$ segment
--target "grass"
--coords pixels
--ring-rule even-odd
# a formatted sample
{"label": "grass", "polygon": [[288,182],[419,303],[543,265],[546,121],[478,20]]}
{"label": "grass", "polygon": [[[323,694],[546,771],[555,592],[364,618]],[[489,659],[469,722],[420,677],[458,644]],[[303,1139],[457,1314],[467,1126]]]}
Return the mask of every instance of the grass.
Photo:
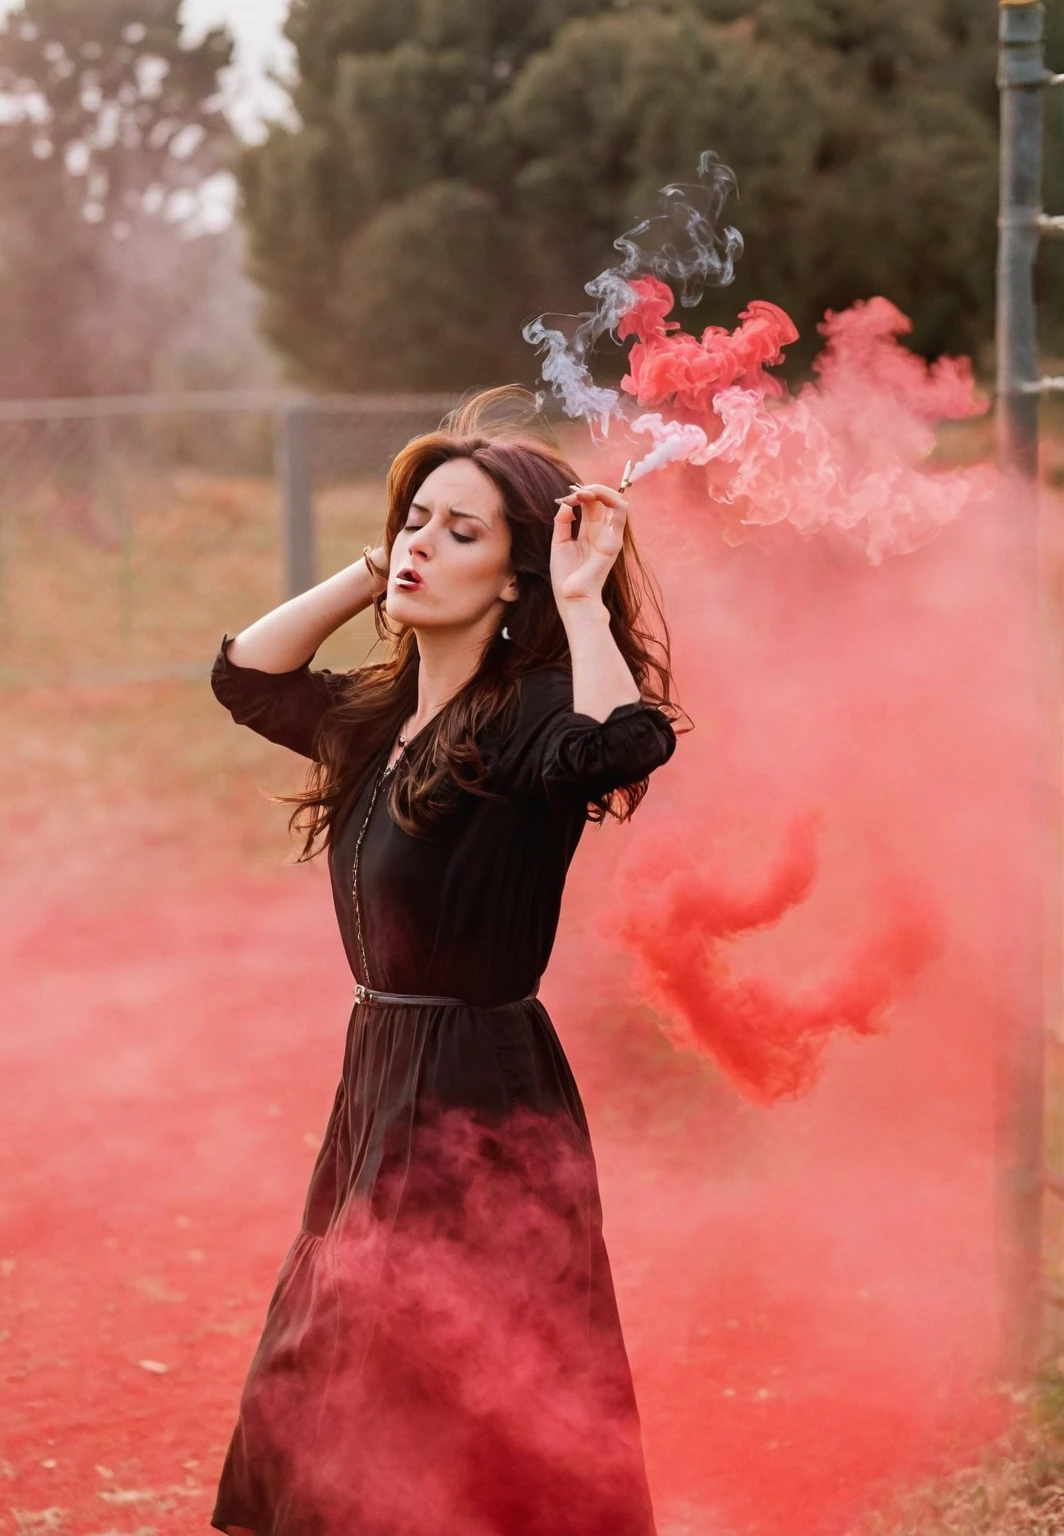
{"label": "grass", "polygon": [[[284,810],[268,803],[267,794],[299,787],[306,764],[233,724],[211,695],[207,677],[223,632],[234,633],[283,599],[281,549],[275,488],[263,479],[214,477],[184,472],[143,481],[129,474],[123,487],[131,512],[125,549],[98,505],[82,501],[73,509],[56,486],[44,486],[5,523],[5,560],[0,577],[0,792],[5,808],[5,834],[0,847],[0,883],[16,887],[31,869],[35,882],[92,879],[97,886],[126,886],[146,867],[145,851],[164,856],[168,878],[197,879],[211,867],[262,869],[285,861]],[[366,481],[320,495],[320,569],[330,572],[358,558],[364,544],[378,536],[382,521],[382,487]],[[369,613],[360,615],[322,645],[314,664],[341,669],[359,665],[376,641]]]}
{"label": "grass", "polygon": [[[55,481],[42,483],[4,517],[0,593],[0,684],[191,670],[213,655],[223,630],[235,631],[284,598],[280,513],[272,480],[211,476],[186,470],[152,476],[134,466],[117,475],[109,497],[92,490],[71,492]],[[364,543],[378,536],[383,522],[382,488],[376,482],[360,482],[319,496],[320,569],[328,572],[358,558]],[[323,664],[356,665],[373,639],[370,619],[362,615],[323,648]]]}
{"label": "grass", "polygon": [[852,1532],[852,1536],[1060,1536],[1064,1529],[1064,1362],[1045,1366],[1032,1390],[1025,1395],[1017,1422],[1008,1435],[989,1448],[979,1466],[966,1468],[945,1479],[904,1491],[891,1506],[871,1517]]}

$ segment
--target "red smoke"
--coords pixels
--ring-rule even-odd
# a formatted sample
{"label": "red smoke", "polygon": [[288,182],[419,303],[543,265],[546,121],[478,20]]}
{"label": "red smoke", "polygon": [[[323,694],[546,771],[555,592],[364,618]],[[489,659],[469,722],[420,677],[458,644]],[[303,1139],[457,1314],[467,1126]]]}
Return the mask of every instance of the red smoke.
{"label": "red smoke", "polygon": [[365,1202],[354,1198],[324,1234],[301,1233],[281,1269],[281,1310],[265,1324],[275,1365],[268,1377],[253,1384],[243,1407],[243,1445],[249,1464],[248,1498],[284,1512],[293,1525],[331,1533],[401,1531],[406,1536],[465,1536],[472,1531],[550,1536],[613,1536],[646,1505],[635,1421],[625,1371],[598,1333],[609,1321],[610,1292],[598,1295],[607,1315],[589,1314],[587,1282],[592,1253],[586,1226],[598,1219],[586,1159],[569,1122],[520,1112],[493,1126],[463,1111],[419,1111],[407,1154]]}
{"label": "red smoke", "polygon": [[797,987],[785,988],[765,978],[738,972],[728,957],[728,944],[742,935],[773,927],[809,896],[818,872],[813,818],[797,821],[775,862],[752,888],[723,887],[704,863],[650,839],[636,839],[619,873],[618,888],[623,906],[617,933],[638,962],[632,978],[641,995],[662,1011],[670,1038],[705,1051],[747,1097],[764,1104],[803,1094],[814,1085],[827,1038],[833,1030],[844,1029],[859,1035],[878,1032],[891,1003],[933,953],[933,930],[924,914],[899,898],[880,925],[846,953],[819,956],[820,974]]}
{"label": "red smoke", "polygon": [[755,301],[741,314],[739,327],[732,334],[720,327],[707,327],[699,340],[679,329],[679,322],[665,319],[675,305],[671,289],[659,279],[648,276],[632,280],[629,285],[639,296],[639,302],[624,315],[616,330],[619,338],[638,337],[629,354],[629,372],[620,387],[645,406],[679,406],[691,411],[711,411],[714,398],[724,389],[735,386],[775,397],[784,394],[784,386],[764,370],[783,361],[784,348],[798,339],[799,332],[784,311],[768,301]]}
{"label": "red smoke", "polygon": [[[734,334],[712,326],[697,341],[667,318],[674,300],[666,284],[648,276],[630,284],[639,297],[618,328],[621,336],[638,335],[622,387],[642,404],[666,407],[677,415],[637,418],[632,430],[652,432],[658,445],[636,471],[707,465],[708,505],[716,514],[684,579],[704,581],[714,532],[721,528],[732,543],[773,523],[802,534],[849,535],[871,562],[918,547],[968,508],[992,508],[997,484],[984,468],[944,474],[928,467],[938,424],[982,411],[969,361],[945,358],[930,366],[898,343],[912,327],[894,306],[881,297],[826,318],[821,328],[827,343],[815,366],[816,378],[793,397],[763,370],[779,362],[798,333],[783,311],[771,304],[752,304]],[[776,928],[810,898],[820,873],[815,828],[831,811],[818,797],[800,808],[781,852],[770,854],[765,874],[753,878],[743,869],[728,883],[683,838],[681,846],[638,836],[620,874],[618,930],[637,963],[632,980],[661,1014],[667,1035],[710,1056],[745,1096],[765,1104],[806,1093],[816,1080],[827,1038],[838,1029],[862,1036],[879,1031],[898,996],[936,951],[939,921],[922,881],[894,877],[866,931],[840,944],[838,933],[807,957],[805,974],[785,981],[753,975],[734,960],[738,940]],[[673,493],[689,518],[699,518],[698,499],[689,468],[681,481],[673,469]],[[705,645],[703,634],[687,635],[692,653]],[[875,864],[867,872],[870,889],[881,881]],[[824,601],[823,586],[808,598]]]}
{"label": "red smoke", "polygon": [[872,562],[917,548],[990,490],[984,470],[932,470],[936,426],[984,412],[969,361],[945,358],[930,366],[898,343],[911,325],[889,301],[878,297],[840,314],[829,314],[821,327],[827,343],[814,368],[819,377],[792,397],[764,368],[778,364],[798,333],[783,311],[762,301],[751,304],[734,334],[712,326],[697,341],[664,318],[673,304],[670,291],[655,278],[632,282],[641,299],[617,327],[621,335],[638,334],[622,389],[653,410],[633,419],[631,431],[652,437],[655,445],[636,465],[633,479],[676,462],[703,468],[705,493],[722,515],[727,539],[770,538],[768,530],[787,525],[808,537],[822,535],[852,543]]}
{"label": "red smoke", "polygon": [[[906,323],[882,300],[827,319],[827,347],[813,384],[775,404],[754,401],[752,435],[735,441],[727,481],[746,475],[747,499],[720,501],[719,464],[685,461],[632,487],[632,527],[664,590],[680,700],[696,725],[657,775],[633,825],[590,832],[574,867],[545,1001],[558,1021],[590,1105],[608,1221],[662,1529],[764,1536],[838,1536],[895,1487],[973,1458],[1010,1411],[996,1391],[1002,1344],[999,1063],[1009,1030],[1041,1007],[1037,944],[1043,910],[1038,628],[1031,525],[988,465],[942,471],[932,453],[938,421],[970,415],[980,406],[966,362],[927,365],[898,344]],[[615,457],[585,466],[594,478],[613,484],[629,445],[617,444]],[[778,429],[785,456],[773,462],[758,432]],[[662,429],[693,425],[682,408]]]}
{"label": "red smoke", "polygon": [[819,328],[828,345],[813,366],[820,380],[819,394],[831,393],[836,399],[855,388],[878,399],[890,397],[900,409],[933,425],[982,413],[987,406],[978,393],[970,359],[943,357],[928,365],[922,358],[895,344],[897,338],[911,334],[912,322],[886,299],[879,296],[841,313],[829,312]]}

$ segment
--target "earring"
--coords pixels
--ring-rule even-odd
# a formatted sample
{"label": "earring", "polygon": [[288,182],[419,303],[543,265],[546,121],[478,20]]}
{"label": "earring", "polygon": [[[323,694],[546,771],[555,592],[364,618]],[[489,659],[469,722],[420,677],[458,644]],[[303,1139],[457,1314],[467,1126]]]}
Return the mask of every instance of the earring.
{"label": "earring", "polygon": [[508,626],[504,625],[501,632],[502,638],[505,640],[509,641],[513,638],[509,635]]}

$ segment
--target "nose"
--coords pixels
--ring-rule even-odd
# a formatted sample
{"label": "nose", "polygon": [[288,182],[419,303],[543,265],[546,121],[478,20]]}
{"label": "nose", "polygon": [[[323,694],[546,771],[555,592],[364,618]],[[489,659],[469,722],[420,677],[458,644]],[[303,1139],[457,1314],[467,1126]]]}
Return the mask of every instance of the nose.
{"label": "nose", "polygon": [[408,550],[411,555],[416,554],[424,558],[430,557],[432,534],[429,530],[433,527],[431,519],[413,531],[408,546]]}

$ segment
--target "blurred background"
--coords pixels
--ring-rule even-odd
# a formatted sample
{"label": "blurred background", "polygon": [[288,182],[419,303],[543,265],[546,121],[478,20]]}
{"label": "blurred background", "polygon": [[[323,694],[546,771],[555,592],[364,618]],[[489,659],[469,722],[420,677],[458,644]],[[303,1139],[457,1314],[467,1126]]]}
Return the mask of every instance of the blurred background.
{"label": "blurred background", "polygon": [[[918,352],[970,354],[984,383],[992,382],[998,182],[997,5],[987,0],[184,0],[0,0],[0,876],[5,1144],[0,1150],[0,1356],[7,1383],[0,1435],[0,1531],[145,1536],[203,1528],[239,1385],[325,1121],[347,986],[319,871],[291,867],[274,793],[297,788],[306,765],[229,724],[206,680],[218,644],[301,585],[351,562],[381,530],[384,473],[394,452],[471,387],[537,379],[520,327],[536,313],[580,311],[587,280],[614,260],[613,239],[654,208],[661,184],[689,178],[707,146],[737,172],[745,253],[733,288],[709,292],[684,325],[729,324],[752,297],[783,305],[803,333],[784,370],[792,385],[808,376],[824,312],[882,292],[911,317]],[[931,1484],[896,1526],[888,1419],[861,1469],[806,1444],[710,1528],[685,1509],[675,1474],[666,1536],[843,1536],[869,1518],[881,1529],[1000,1536],[1064,1531],[1063,1396],[1050,1372],[1021,1433],[968,1481]],[[625,1045],[635,1077],[652,1065],[681,1124],[706,1084],[644,1021]],[[1048,247],[1040,264],[1040,316],[1048,372],[1064,354],[1064,250]],[[1064,209],[1064,100],[1047,107],[1047,207]],[[363,615],[324,645],[315,664],[350,668],[370,654],[373,630]],[[1049,496],[1064,484],[1064,415],[1045,404],[1042,474]],[[993,450],[989,417],[952,436],[948,453],[971,462]],[[596,1078],[585,1062],[596,1124],[629,1114]],[[1064,69],[1064,5],[1048,6],[1050,63]],[[937,1470],[914,1453],[906,1468],[914,1486]]]}
{"label": "blurred background", "polygon": [[[749,298],[769,295],[795,318],[802,335],[787,364],[792,383],[810,365],[824,312],[884,292],[912,319],[917,350],[972,354],[984,378],[992,375],[997,188],[996,6],[984,0],[537,0],[512,6],[497,0],[305,0],[291,7],[226,0],[2,4],[0,48],[0,676],[8,680],[196,664],[219,616],[197,576],[197,602],[167,612],[163,583],[183,580],[167,550],[213,534],[268,542],[278,529],[270,500],[277,467],[277,391],[296,388],[333,399],[307,426],[300,473],[321,488],[374,484],[395,446],[440,415],[441,400],[487,381],[535,381],[536,360],[520,329],[536,312],[580,310],[587,280],[613,259],[612,239],[655,207],[660,185],[690,175],[707,145],[738,173],[741,200],[730,211],[747,241],[735,286],[709,292],[684,324],[730,323]],[[1043,346],[1064,349],[1064,252],[1050,245],[1041,264]],[[1047,205],[1064,204],[1064,113],[1050,98]],[[69,601],[66,582],[95,593],[72,644],[49,605]],[[1050,7],[1050,53],[1064,41],[1064,17]],[[45,566],[58,539],[68,558]]]}

